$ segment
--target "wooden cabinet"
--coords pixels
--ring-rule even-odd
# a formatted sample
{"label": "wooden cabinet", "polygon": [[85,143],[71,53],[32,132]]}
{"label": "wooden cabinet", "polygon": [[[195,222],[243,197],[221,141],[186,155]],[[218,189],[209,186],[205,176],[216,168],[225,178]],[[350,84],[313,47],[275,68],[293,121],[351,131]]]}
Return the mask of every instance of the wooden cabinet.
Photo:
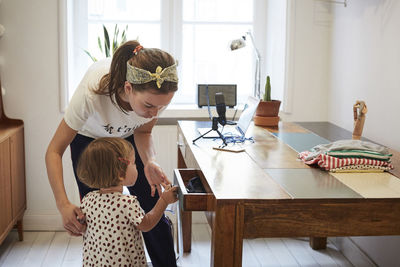
{"label": "wooden cabinet", "polygon": [[23,232],[22,221],[24,212],[26,209],[26,196],[25,173],[24,140],[24,129],[22,120],[10,119],[5,116],[2,104],[2,97],[0,91],[0,243],[3,241],[14,226],[18,228],[19,239],[23,240]]}
{"label": "wooden cabinet", "polygon": [[0,144],[0,209],[1,213],[0,220],[0,225],[1,241],[5,237],[4,233],[7,228],[12,220],[11,199],[11,191],[10,168],[10,154],[9,139],[5,139]]}

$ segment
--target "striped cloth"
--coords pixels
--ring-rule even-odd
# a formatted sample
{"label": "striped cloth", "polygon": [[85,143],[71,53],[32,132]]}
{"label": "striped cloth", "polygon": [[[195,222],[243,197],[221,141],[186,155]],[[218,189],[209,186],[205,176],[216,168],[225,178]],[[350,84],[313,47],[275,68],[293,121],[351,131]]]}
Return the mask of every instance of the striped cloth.
{"label": "striped cloth", "polygon": [[322,168],[329,171],[333,169],[341,168],[342,167],[352,165],[366,165],[386,167],[393,170],[393,165],[389,162],[380,160],[365,158],[339,158],[324,154],[320,154],[316,157],[315,157],[310,160],[306,160],[310,153],[310,151],[305,151],[300,153],[299,154],[299,158],[303,160],[307,165],[318,164]]}
{"label": "striped cloth", "polygon": [[376,159],[384,161],[390,161],[392,154],[384,154],[373,151],[365,150],[350,149],[352,150],[331,150],[326,152],[326,154],[332,156],[340,158],[350,158],[348,157],[355,158],[365,158]]}

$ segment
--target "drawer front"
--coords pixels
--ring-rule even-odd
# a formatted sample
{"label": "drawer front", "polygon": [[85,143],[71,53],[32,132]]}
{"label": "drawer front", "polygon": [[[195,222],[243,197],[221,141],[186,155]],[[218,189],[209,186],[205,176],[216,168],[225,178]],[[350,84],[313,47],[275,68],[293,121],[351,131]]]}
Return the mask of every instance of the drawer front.
{"label": "drawer front", "polygon": [[[194,169],[174,169],[174,184],[178,185],[179,189],[179,203],[181,210],[186,211],[213,211],[215,199],[201,171]],[[199,176],[205,189],[206,193],[188,193],[186,187],[187,184],[191,178],[196,177],[194,176]]]}

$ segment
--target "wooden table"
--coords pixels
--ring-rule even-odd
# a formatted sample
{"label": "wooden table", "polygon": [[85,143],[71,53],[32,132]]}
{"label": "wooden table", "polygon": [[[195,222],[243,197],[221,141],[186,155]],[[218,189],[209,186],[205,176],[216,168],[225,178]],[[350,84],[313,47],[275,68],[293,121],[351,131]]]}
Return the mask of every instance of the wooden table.
{"label": "wooden table", "polygon": [[[247,133],[254,138],[255,143],[247,147],[245,152],[236,153],[214,150],[215,142],[211,139],[200,139],[193,145],[192,140],[198,136],[197,128],[210,126],[209,122],[179,121],[178,126],[178,170],[175,170],[175,180],[180,186],[180,206],[178,214],[178,224],[181,251],[189,252],[191,248],[191,211],[204,211],[212,230],[211,261],[210,266],[242,266],[243,238],[278,237],[310,237],[310,245],[315,249],[326,248],[326,236],[363,236],[400,235],[400,181],[398,177],[399,152],[394,151],[393,163],[396,169],[391,173],[334,174],[315,168],[309,167],[297,159],[297,153],[321,143],[351,138],[351,133],[330,123],[325,122],[305,123],[280,123],[278,128],[263,128],[252,125]],[[192,176],[200,176],[207,193],[187,193],[185,186]]]}

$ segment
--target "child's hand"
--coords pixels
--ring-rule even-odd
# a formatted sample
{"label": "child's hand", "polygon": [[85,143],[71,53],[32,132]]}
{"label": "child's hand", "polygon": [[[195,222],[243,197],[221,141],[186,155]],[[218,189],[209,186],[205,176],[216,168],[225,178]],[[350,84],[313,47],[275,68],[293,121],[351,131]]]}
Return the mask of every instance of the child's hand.
{"label": "child's hand", "polygon": [[161,197],[167,204],[171,204],[177,201],[178,199],[178,187],[176,186],[171,187],[171,185],[165,185],[163,184],[165,190],[164,191],[161,196]]}

